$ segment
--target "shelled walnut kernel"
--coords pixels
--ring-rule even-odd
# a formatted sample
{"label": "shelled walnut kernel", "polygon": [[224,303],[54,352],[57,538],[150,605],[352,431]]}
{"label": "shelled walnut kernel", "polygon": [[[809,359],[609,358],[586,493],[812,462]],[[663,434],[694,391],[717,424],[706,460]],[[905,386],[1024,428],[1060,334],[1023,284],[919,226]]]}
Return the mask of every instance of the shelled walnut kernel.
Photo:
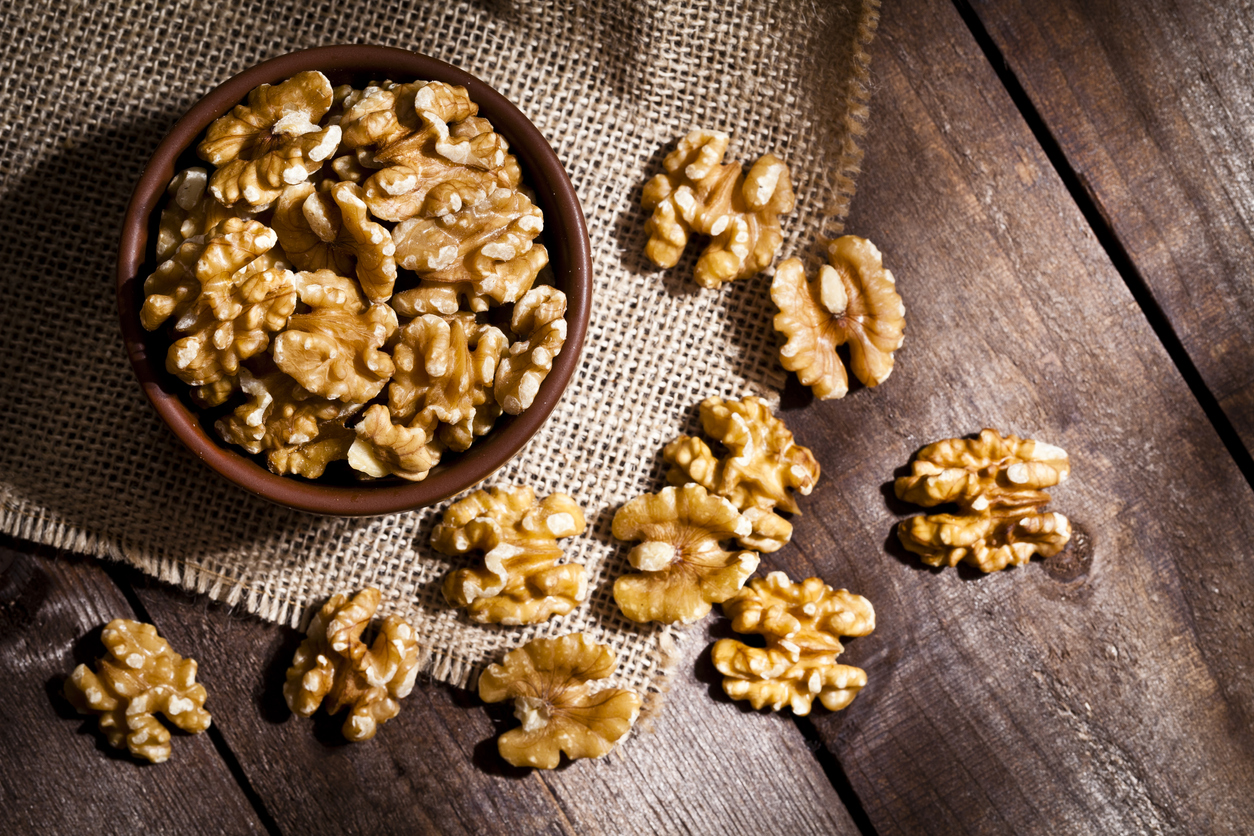
{"label": "shelled walnut kernel", "polygon": [[420,661],[420,649],[413,628],[397,615],[390,615],[384,620],[372,645],[368,646],[361,638],[382,599],[379,590],[367,587],[350,599],[343,593],[332,596],[315,616],[287,672],[283,693],[289,708],[300,716],[309,717],[323,704],[328,714],[336,714],[348,706],[350,710],[342,728],[345,738],[354,743],[375,737],[378,726],[399,714],[399,700],[409,695],[414,685]]}
{"label": "shelled walnut kernel", "polygon": [[641,700],[632,690],[606,688],[593,692],[590,683],[609,678],[618,664],[612,651],[581,633],[550,639],[536,639],[521,648],[507,654],[501,664],[493,664],[479,677],[479,697],[490,704],[512,698],[521,726],[499,736],[498,749],[505,760],[515,766],[555,769],[563,752],[571,759],[604,757],[627,735],[639,714]]}
{"label": "shelled walnut kernel", "polygon": [[722,605],[736,632],[761,634],[766,640],[765,648],[751,647],[732,639],[720,639],[711,650],[713,665],[724,675],[723,686],[729,697],[748,700],[758,710],[765,706],[777,711],[787,706],[797,715],[808,715],[815,697],[832,711],[845,708],[867,682],[865,671],[835,661],[844,648],[839,638],[870,635],[875,626],[875,613],[869,601],[846,590],[834,590],[817,577],[795,584],[783,572],[772,572],[765,578],[755,578],[738,595]]}
{"label": "shelled walnut kernel", "polygon": [[1071,525],[1063,514],[1042,511],[1050,496],[1043,489],[1065,481],[1071,468],[1066,451],[1048,444],[984,429],[977,439],[950,438],[923,447],[912,464],[910,474],[896,479],[895,492],[900,499],[927,507],[955,503],[960,513],[917,516],[900,522],[897,533],[904,547],[932,566],[954,566],[963,560],[987,573],[1028,562],[1035,553],[1047,558],[1059,553],[1070,539]]}
{"label": "shelled walnut kernel", "polygon": [[496,487],[476,491],[448,507],[432,535],[432,545],[443,554],[456,555],[478,550],[484,553],[482,567],[461,568],[445,576],[444,595],[449,604],[465,609],[472,621],[513,625],[540,623],[555,615],[566,615],[587,598],[586,568],[576,563],[556,564],[563,554],[556,540],[582,534],[586,526],[583,512],[572,497],[558,492],[539,502],[530,486]]}
{"label": "shelled walnut kernel", "polygon": [[202,732],[210,726],[211,716],[203,707],[207,694],[204,686],[196,682],[197,663],[174,652],[152,625],[118,618],[106,625],[101,636],[108,655],[99,662],[95,673],[86,665],[79,665],[64,684],[65,695],[80,713],[97,713],[100,729],[112,747],[128,749],[132,755],[157,763],[167,760],[171,752],[170,733],[155,717],[159,713],[181,730],[191,733]]}

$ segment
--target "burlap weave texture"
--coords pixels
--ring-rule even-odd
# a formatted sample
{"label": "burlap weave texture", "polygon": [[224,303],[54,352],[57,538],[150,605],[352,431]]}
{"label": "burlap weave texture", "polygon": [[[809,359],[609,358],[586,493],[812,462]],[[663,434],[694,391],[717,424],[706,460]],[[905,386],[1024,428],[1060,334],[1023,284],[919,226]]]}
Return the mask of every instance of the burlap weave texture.
{"label": "burlap weave texture", "polygon": [[[645,261],[640,188],[676,140],[695,126],[731,132],[730,157],[750,161],[769,149],[790,161],[798,208],[784,219],[784,255],[814,253],[817,239],[840,229],[859,160],[855,139],[865,118],[866,54],[876,21],[876,0],[705,3],[490,0],[428,4],[383,0],[322,4],[247,1],[228,5],[144,1],[83,4],[58,1],[0,5],[7,42],[0,65],[0,208],[4,298],[0,321],[0,529],[21,537],[129,562],[149,573],[276,621],[297,624],[312,604],[337,591],[375,585],[384,591],[383,611],[405,613],[422,634],[432,675],[460,685],[481,665],[533,637],[585,630],[618,650],[622,684],[654,688],[670,633],[624,622],[609,596],[613,579],[625,569],[625,549],[611,542],[608,523],[619,504],[659,484],[661,446],[693,425],[696,404],[706,396],[771,395],[784,381],[776,357],[766,276],[703,292],[691,280],[696,244],[674,270],[659,271]],[[464,562],[433,552],[427,541],[439,508],[366,520],[315,517],[268,505],[216,477],[181,447],[144,400],[124,356],[116,320],[112,275],[118,234],[129,193],[165,130],[206,90],[254,63],[294,49],[332,43],[376,43],[410,49],[459,65],[496,87],[534,121],[564,161],[583,203],[594,250],[594,311],[580,368],[554,415],[521,455],[492,479],[575,495],[590,519],[590,534],[567,544],[566,553],[591,571],[591,600],[573,614],[530,629],[474,626],[446,607],[439,590],[443,574]]]}

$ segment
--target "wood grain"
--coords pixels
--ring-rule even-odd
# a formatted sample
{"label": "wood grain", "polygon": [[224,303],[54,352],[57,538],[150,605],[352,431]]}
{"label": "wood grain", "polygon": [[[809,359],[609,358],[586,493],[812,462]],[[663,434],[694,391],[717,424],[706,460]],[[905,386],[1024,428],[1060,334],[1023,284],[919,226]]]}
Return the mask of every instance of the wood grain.
{"label": "wood grain", "polygon": [[[798,407],[786,416],[801,440],[817,450],[825,475],[796,526],[795,544],[772,560],[800,578],[815,573],[872,599],[880,616],[876,634],[851,642],[850,659],[867,667],[871,682],[848,710],[816,719],[879,833],[992,833],[1253,832],[1254,814],[1247,795],[1254,782],[1254,638],[1252,634],[1254,497],[954,8],[943,0],[886,6],[873,52],[875,87],[864,171],[847,230],[874,239],[897,277],[907,308],[907,337],[893,376],[879,389],[853,391],[845,400]],[[926,442],[976,432],[985,425],[1058,444],[1072,453],[1072,477],[1055,491],[1053,508],[1070,516],[1078,532],[1070,566],[1053,560],[984,577],[964,570],[930,571],[896,545],[891,533],[898,518],[917,512],[892,498],[890,480]]]}
{"label": "wood grain", "polygon": [[159,627],[204,659],[205,683],[215,697],[219,726],[252,785],[282,832],[386,833],[400,822],[412,832],[465,833],[665,834],[692,833],[760,834],[766,828],[789,834],[858,834],[845,808],[800,732],[786,717],[755,714],[710,693],[711,672],[697,663],[708,643],[696,629],[688,639],[662,714],[603,761],[580,761],[549,773],[511,768],[496,755],[495,735],[517,724],[510,706],[483,706],[473,694],[438,683],[419,683],[400,711],[369,744],[345,745],[338,735],[340,720],[294,718],[283,704],[280,684],[300,636],[293,630],[243,617],[135,575],[137,593]]}
{"label": "wood grain", "polygon": [[1167,3],[1131,3],[1103,0],[975,0],[973,7],[1162,309],[1200,373],[1248,449],[1254,450],[1254,207],[1254,7],[1250,2],[1212,3],[1190,0]]}
{"label": "wood grain", "polygon": [[[110,747],[96,730],[95,721],[78,715],[60,693],[63,680],[79,662],[91,663],[104,652],[99,637],[101,626],[116,617],[135,618],[134,613],[106,573],[93,561],[64,557],[52,559],[9,548],[7,539],[0,547],[0,727],[0,807],[6,833],[64,833],[79,832],[200,834],[208,831],[242,833],[264,832],[264,828],[206,733],[192,736],[174,732],[171,760],[157,766],[139,762]],[[218,701],[211,695],[207,705],[217,722]]]}

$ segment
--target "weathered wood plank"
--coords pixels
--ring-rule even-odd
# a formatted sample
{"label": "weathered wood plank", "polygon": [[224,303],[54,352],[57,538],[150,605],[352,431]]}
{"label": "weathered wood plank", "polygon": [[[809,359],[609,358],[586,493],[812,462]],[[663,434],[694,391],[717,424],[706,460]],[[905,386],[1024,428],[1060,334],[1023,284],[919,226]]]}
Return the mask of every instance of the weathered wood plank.
{"label": "weathered wood plank", "polygon": [[[6,833],[132,832],[145,833],[265,832],[263,826],[208,736],[175,734],[171,759],[162,765],[141,764],[110,747],[96,729],[95,720],[79,716],[60,693],[64,678],[80,662],[92,663],[103,652],[98,629],[114,617],[136,618],[122,594],[96,562],[70,557],[50,558],[7,540],[0,544],[0,718],[0,804]],[[219,704],[211,695],[206,707],[216,714]],[[176,651],[188,652],[175,641]]]}
{"label": "weathered wood plank", "polygon": [[975,0],[973,7],[1079,177],[1114,230],[1204,379],[1248,449],[1254,449],[1254,285],[1249,278],[1254,259],[1254,183],[1250,164],[1254,156],[1254,7],[1249,2],[1217,3],[1188,0],[1171,4],[1114,2],[1110,0]]}
{"label": "weathered wood plank", "polygon": [[[817,450],[826,474],[796,525],[795,545],[773,558],[796,577],[816,573],[871,598],[880,614],[877,633],[852,642],[848,657],[867,668],[871,682],[848,710],[815,718],[879,832],[983,833],[1252,832],[1254,816],[1247,793],[1254,784],[1254,652],[1249,601],[1254,599],[1254,497],[953,7],[944,0],[885,7],[874,52],[875,90],[862,179],[847,229],[877,241],[898,279],[908,310],[907,340],[894,375],[884,386],[790,413],[798,436]],[[1054,491],[1054,505],[1082,532],[1071,552],[1087,570],[1073,575],[1041,563],[996,574],[928,570],[893,542],[895,520],[917,511],[892,499],[890,480],[930,440],[976,432],[985,425],[1059,444],[1072,453],[1072,478]]]}
{"label": "weathered wood plank", "polygon": [[711,699],[708,671],[698,678],[699,660],[708,642],[696,630],[688,639],[662,714],[603,761],[581,761],[548,773],[513,769],[498,759],[495,734],[516,724],[509,706],[483,707],[472,694],[437,683],[420,683],[394,719],[369,744],[343,745],[337,738],[339,722],[291,717],[281,698],[282,677],[300,638],[296,631],[237,615],[135,575],[137,593],[160,628],[205,660],[205,682],[215,696],[221,730],[269,813],[284,832],[315,832],[330,828],[349,833],[384,832],[401,824],[416,832],[469,833],[762,833],[765,826],[782,833],[859,833],[798,729],[786,718],[746,713],[724,699]]}

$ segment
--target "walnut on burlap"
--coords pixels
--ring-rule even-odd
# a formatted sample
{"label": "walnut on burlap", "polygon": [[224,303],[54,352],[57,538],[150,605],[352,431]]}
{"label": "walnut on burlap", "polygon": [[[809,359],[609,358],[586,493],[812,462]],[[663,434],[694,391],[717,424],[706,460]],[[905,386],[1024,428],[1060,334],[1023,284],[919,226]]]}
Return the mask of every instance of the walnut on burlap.
{"label": "walnut on burlap", "polygon": [[[183,0],[144,3],[48,1],[0,5],[0,25],[7,34],[0,75],[0,263],[4,263],[0,332],[0,531],[76,551],[123,560],[159,578],[293,626],[330,593],[376,586],[385,592],[379,615],[397,611],[414,624],[429,651],[426,670],[439,679],[465,685],[483,665],[535,636],[584,631],[613,648],[621,663],[614,683],[654,693],[661,688],[671,629],[627,623],[609,595],[626,555],[608,534],[614,508],[661,483],[660,448],[694,426],[695,406],[705,397],[771,396],[785,379],[776,361],[768,278],[760,276],[713,291],[697,289],[690,276],[703,243],[694,241],[677,267],[661,272],[646,262],[641,188],[679,138],[696,126],[732,133],[729,159],[749,160],[773,150],[791,164],[798,208],[784,220],[782,256],[807,253],[817,268],[816,239],[840,231],[860,157],[855,141],[866,117],[867,46],[876,25],[878,0],[720,2],[577,0],[445,0],[437,4],[348,0],[333,7],[285,0],[208,5]],[[441,599],[440,578],[464,560],[439,555],[427,543],[439,508],[372,519],[319,518],[272,506],[219,479],[184,450],[144,399],[122,350],[114,299],[114,258],[125,205],[149,154],[180,114],[210,88],[253,63],[294,49],[339,42],[376,43],[416,50],[461,66],[496,87],[533,120],[567,166],[586,213],[594,254],[594,307],[582,362],[560,404],[538,436],[491,482],[529,484],[540,494],[570,492],[586,511],[593,529],[565,549],[590,572],[590,601],[569,615],[526,630],[470,624]]]}

